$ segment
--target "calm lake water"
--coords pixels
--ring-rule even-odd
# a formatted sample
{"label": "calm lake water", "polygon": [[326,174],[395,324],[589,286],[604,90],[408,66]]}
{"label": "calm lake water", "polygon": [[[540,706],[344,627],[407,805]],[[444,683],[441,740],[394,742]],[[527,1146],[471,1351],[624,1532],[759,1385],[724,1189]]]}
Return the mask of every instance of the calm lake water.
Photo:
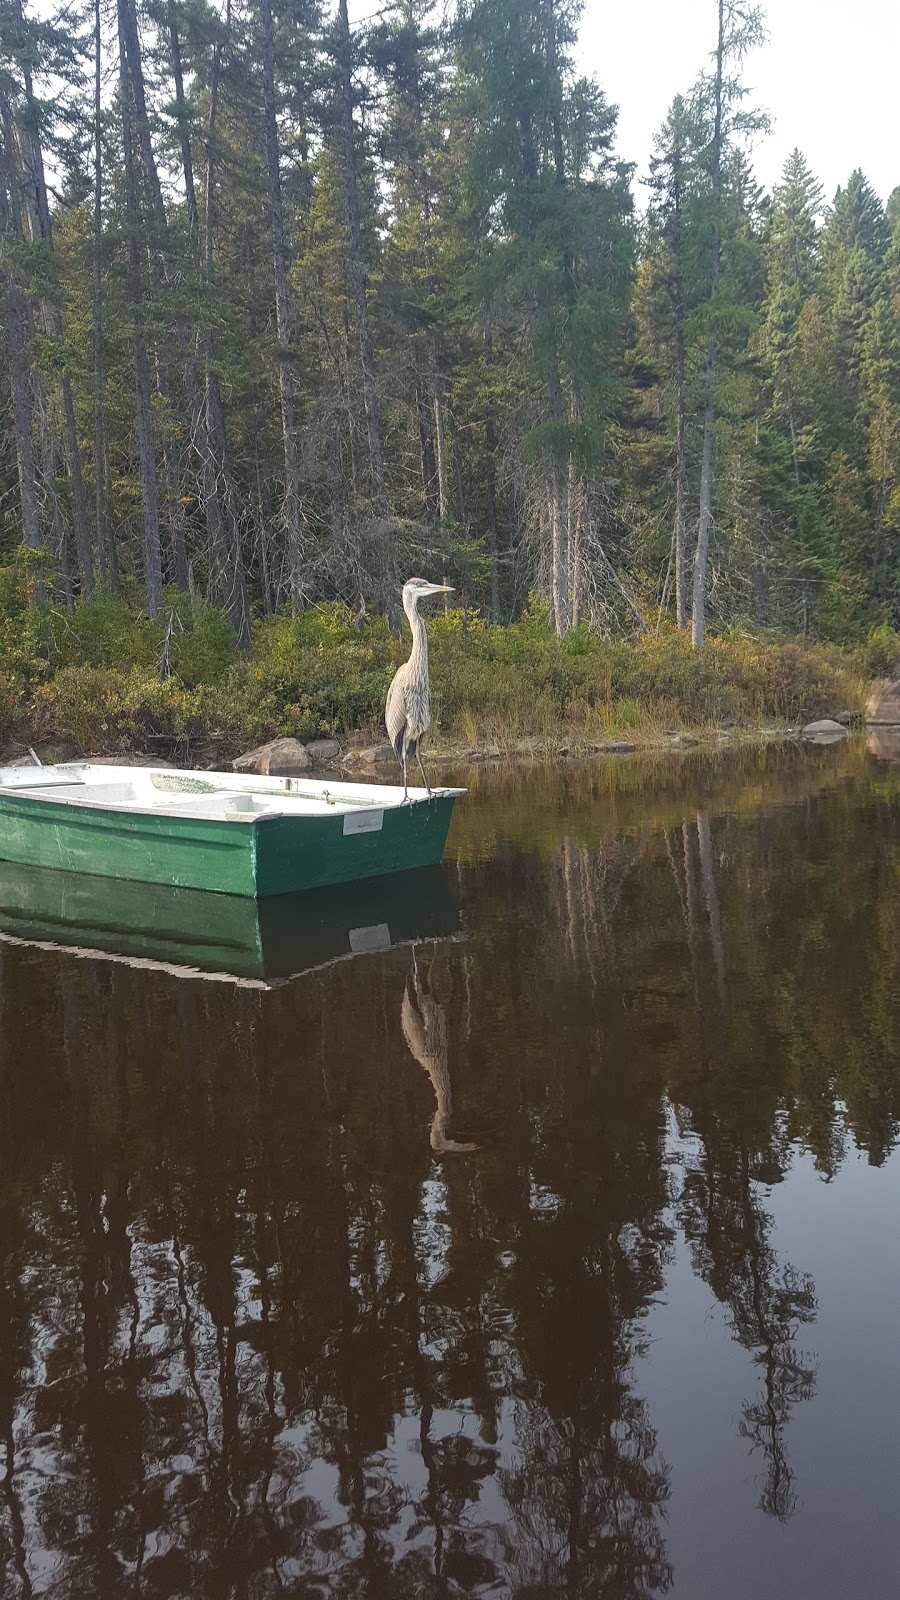
{"label": "calm lake water", "polygon": [[[360,953],[335,964],[333,929],[316,971],[264,987],[0,939],[0,1594],[123,1597],[559,1597],[810,1600],[896,1594],[900,1572],[900,1248],[900,772],[853,740],[846,746],[469,772],[441,876],[423,878],[418,907],[376,898],[343,942]],[[271,935],[271,971],[290,969],[284,925]]]}

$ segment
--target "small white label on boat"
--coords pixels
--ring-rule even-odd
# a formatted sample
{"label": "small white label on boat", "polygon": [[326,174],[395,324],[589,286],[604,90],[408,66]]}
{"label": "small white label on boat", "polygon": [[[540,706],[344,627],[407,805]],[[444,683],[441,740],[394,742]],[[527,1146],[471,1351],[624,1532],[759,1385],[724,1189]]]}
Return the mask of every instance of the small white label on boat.
{"label": "small white label on boat", "polygon": [[382,831],[384,813],[382,809],[359,809],[361,810],[344,813],[343,834],[348,835]]}
{"label": "small white label on boat", "polygon": [[349,930],[349,937],[350,948],[353,953],[364,953],[391,949],[391,939],[389,927],[385,923],[368,927]]}

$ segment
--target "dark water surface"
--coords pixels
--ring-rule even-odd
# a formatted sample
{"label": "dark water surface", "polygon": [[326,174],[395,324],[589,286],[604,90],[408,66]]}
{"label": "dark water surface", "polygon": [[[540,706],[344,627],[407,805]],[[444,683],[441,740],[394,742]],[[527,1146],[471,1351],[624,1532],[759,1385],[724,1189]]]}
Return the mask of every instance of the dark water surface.
{"label": "dark water surface", "polygon": [[439,937],[383,950],[392,907],[372,913],[356,956],[270,988],[0,940],[0,1594],[123,1597],[637,1597],[670,1593],[688,1600],[795,1600],[895,1595],[900,1581],[900,1156],[900,774],[854,741],[843,747],[473,773],[450,838]]}

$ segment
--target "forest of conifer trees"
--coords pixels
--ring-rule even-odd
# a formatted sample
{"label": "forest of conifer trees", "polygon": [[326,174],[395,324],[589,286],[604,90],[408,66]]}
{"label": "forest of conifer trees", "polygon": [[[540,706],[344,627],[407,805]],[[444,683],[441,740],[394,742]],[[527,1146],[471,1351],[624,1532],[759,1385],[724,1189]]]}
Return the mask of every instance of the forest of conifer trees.
{"label": "forest of conifer trees", "polygon": [[710,55],[660,118],[648,183],[615,154],[616,108],[575,66],[580,0],[461,0],[445,12],[419,0],[389,0],[361,21],[310,0],[93,0],[91,7],[0,0],[0,241],[4,325],[0,359],[0,564],[29,572],[28,592],[70,606],[107,588],[157,618],[181,589],[225,611],[237,644],[247,643],[252,619],[338,599],[358,614],[398,612],[398,581],[417,569],[454,584],[468,607],[508,622],[536,595],[559,636],[580,625],[618,636],[676,621],[695,641],[734,623],[848,643],[900,618],[900,187],[884,205],[859,169],[827,197],[798,149],[770,194],[753,179],[752,142],[766,121],[742,86],[745,53],[764,36],[762,16],[725,0],[709,0]]}

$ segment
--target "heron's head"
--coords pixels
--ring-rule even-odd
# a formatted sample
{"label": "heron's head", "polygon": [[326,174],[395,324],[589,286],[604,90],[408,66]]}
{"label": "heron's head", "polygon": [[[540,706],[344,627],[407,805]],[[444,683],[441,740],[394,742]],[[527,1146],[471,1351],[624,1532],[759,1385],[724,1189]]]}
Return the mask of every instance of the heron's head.
{"label": "heron's head", "polygon": [[436,584],[422,578],[415,577],[408,580],[404,585],[402,593],[404,606],[410,603],[417,604],[420,599],[437,593],[453,593],[452,586]]}

